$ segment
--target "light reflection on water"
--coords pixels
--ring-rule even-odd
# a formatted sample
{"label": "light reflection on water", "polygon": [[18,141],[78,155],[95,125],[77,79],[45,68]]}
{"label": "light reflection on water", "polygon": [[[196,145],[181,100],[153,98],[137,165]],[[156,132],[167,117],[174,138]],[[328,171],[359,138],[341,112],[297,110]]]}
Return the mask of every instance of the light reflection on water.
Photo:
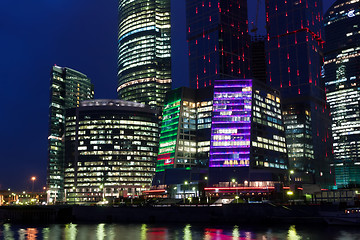
{"label": "light reflection on water", "polygon": [[118,239],[125,240],[199,240],[277,240],[328,239],[338,240],[343,239],[349,240],[356,239],[360,239],[360,229],[356,228],[332,228],[324,226],[317,226],[313,227],[305,226],[282,226],[278,227],[244,226],[221,226],[221,227],[193,225],[188,224],[170,225],[122,224],[105,224],[57,224],[45,226],[28,226],[5,224],[0,227],[0,239],[9,240],[38,240],[42,239],[57,240],[116,240]]}
{"label": "light reflection on water", "polygon": [[297,228],[293,225],[292,227],[291,225],[288,231],[288,239],[291,240],[301,240],[301,236],[298,235],[296,229]]}

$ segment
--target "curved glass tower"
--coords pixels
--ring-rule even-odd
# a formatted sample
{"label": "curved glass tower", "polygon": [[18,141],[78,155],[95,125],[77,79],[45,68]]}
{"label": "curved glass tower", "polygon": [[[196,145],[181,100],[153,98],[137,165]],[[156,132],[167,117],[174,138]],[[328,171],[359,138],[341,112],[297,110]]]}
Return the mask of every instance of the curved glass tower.
{"label": "curved glass tower", "polygon": [[97,99],[99,100],[89,100],[80,102],[80,107],[66,110],[65,163],[65,171],[64,178],[67,204],[75,204],[95,203],[106,200],[112,202],[117,198],[140,195],[143,190],[150,189],[152,179],[155,172],[155,163],[158,150],[158,111],[142,104],[118,100]]}
{"label": "curved glass tower", "polygon": [[120,99],[129,101],[133,101],[154,106],[162,107],[166,93],[171,87],[171,41],[170,36],[171,32],[170,17],[170,0],[119,0],[119,5],[118,9],[119,13],[118,54],[118,86],[117,91]]}
{"label": "curved glass tower", "polygon": [[326,39],[324,64],[327,100],[329,104],[332,118],[332,128],[334,140],[333,146],[334,150],[335,162],[336,183],[338,187],[348,187],[360,184],[360,107],[359,105],[360,93],[360,1],[337,0],[324,16],[325,34]]}

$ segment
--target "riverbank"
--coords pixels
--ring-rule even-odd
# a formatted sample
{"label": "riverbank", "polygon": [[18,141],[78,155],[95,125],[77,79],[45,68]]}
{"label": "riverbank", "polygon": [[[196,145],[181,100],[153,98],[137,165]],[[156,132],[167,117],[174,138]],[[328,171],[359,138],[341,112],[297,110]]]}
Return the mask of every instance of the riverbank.
{"label": "riverbank", "polygon": [[257,223],[274,222],[291,224],[314,223],[325,223],[321,216],[319,215],[319,211],[334,211],[338,210],[338,206],[334,205],[275,205],[266,203],[260,204],[232,204],[220,206],[198,206],[194,205],[174,206],[149,206],[145,207],[127,206],[121,207],[103,206],[12,206],[0,207],[0,222],[3,221],[14,223],[68,223],[72,222],[107,223],[210,223],[227,223],[231,224],[246,223]]}

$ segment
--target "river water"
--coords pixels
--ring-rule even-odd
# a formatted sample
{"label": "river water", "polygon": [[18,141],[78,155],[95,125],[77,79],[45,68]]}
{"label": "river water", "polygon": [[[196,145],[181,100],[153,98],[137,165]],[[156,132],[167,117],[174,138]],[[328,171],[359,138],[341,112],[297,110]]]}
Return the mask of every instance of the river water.
{"label": "river water", "polygon": [[21,225],[3,224],[0,228],[0,239],[9,240],[33,240],[37,239],[64,240],[117,240],[115,239],[125,240],[199,240],[280,240],[284,239],[289,240],[311,239],[330,240],[334,239],[345,240],[360,240],[360,227],[342,227],[314,226],[303,225],[297,226],[293,225],[251,226],[230,226],[232,225],[221,226],[180,224],[176,225],[160,225],[138,224],[62,224],[25,226]]}

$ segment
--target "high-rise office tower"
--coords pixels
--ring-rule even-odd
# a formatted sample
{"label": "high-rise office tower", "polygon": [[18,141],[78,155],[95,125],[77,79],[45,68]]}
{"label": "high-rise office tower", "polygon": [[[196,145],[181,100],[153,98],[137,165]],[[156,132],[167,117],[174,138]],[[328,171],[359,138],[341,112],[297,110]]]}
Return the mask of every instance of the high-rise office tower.
{"label": "high-rise office tower", "polygon": [[[209,152],[210,142],[210,136],[212,109],[213,88],[209,87],[199,90],[182,87],[174,90],[168,93],[163,113],[163,122],[160,139],[160,150],[158,158],[158,162],[157,171],[162,171],[169,168],[182,168],[193,167],[197,165],[207,166],[209,160],[198,161],[198,151],[203,152],[204,148],[208,147],[207,153]],[[206,145],[198,132],[206,130],[208,131],[208,139],[204,138],[207,143]],[[198,145],[201,146],[199,150]]]}
{"label": "high-rise office tower", "polygon": [[170,36],[171,32],[170,17],[170,0],[119,0],[119,5],[118,9],[119,13],[118,44],[118,86],[117,90],[119,99],[138,102],[157,107],[162,107],[166,92],[171,88],[171,45]]}
{"label": "high-rise office tower", "polygon": [[253,78],[262,82],[266,82],[266,75],[267,77],[266,71],[267,69],[266,60],[265,41],[266,37],[257,35],[251,38],[251,69]]}
{"label": "high-rise office tower", "polygon": [[80,100],[90,99],[94,97],[93,86],[89,78],[85,75],[79,72],[69,68],[65,68],[54,66],[51,72],[49,118],[48,154],[47,181],[48,200],[53,203],[56,201],[63,201],[64,181],[64,157],[65,147],[64,143],[65,125],[65,113],[66,109],[79,106]]}
{"label": "high-rise office tower", "polygon": [[[184,87],[173,90],[167,94],[163,111],[163,115],[160,139],[160,146],[156,169],[156,178],[153,184],[168,184],[166,179],[173,176],[167,175],[174,175],[171,169],[191,170],[193,168],[208,168],[210,145],[213,92],[213,87],[209,86],[207,88],[197,89],[192,89]],[[180,180],[176,183],[181,183],[184,181]],[[172,183],[175,183],[176,179],[174,179]]]}
{"label": "high-rise office tower", "polygon": [[229,183],[233,178],[235,182],[254,187],[273,187],[277,184],[281,184],[286,183],[288,164],[285,136],[281,107],[281,100],[278,92],[258,81],[250,79],[244,79],[240,80],[216,80],[214,87],[214,105],[212,121],[210,154],[209,169],[209,184],[214,184]]}
{"label": "high-rise office tower", "polygon": [[328,107],[325,100],[325,88],[324,81],[321,77],[323,39],[322,0],[266,0],[267,44],[268,84],[280,91],[283,102],[284,121],[285,125],[290,169],[295,171],[293,178],[296,182],[309,183],[317,183],[323,186],[334,183],[333,172],[329,169],[333,154],[332,147],[331,126]]}
{"label": "high-rise office tower", "polygon": [[334,165],[336,176],[336,182],[338,187],[348,187],[360,184],[360,107],[359,103],[360,99],[360,1],[338,0],[332,6],[325,15],[324,20],[326,41],[325,45],[324,76],[326,84],[327,100],[330,105],[330,109],[332,118],[332,127],[334,142]]}
{"label": "high-rise office tower", "polygon": [[251,76],[249,57],[250,37],[248,33],[248,25],[247,0],[211,0],[207,1],[199,0],[186,0],[187,24],[187,36],[189,52],[189,67],[190,87],[196,89],[212,85],[215,79],[222,79],[247,78]]}
{"label": "high-rise office tower", "polygon": [[65,181],[66,199],[68,203],[95,203],[106,199],[111,203],[115,198],[139,195],[142,191],[150,188],[155,169],[155,165],[158,148],[158,111],[148,106],[138,103],[119,100],[89,100],[81,102],[78,108],[68,109],[66,118],[65,155]]}

